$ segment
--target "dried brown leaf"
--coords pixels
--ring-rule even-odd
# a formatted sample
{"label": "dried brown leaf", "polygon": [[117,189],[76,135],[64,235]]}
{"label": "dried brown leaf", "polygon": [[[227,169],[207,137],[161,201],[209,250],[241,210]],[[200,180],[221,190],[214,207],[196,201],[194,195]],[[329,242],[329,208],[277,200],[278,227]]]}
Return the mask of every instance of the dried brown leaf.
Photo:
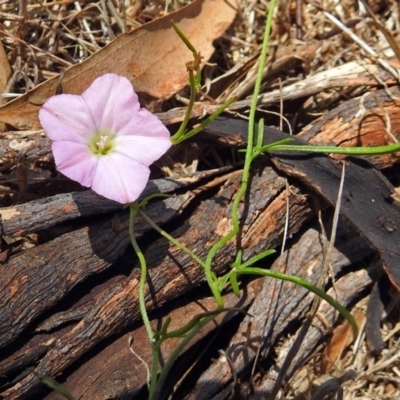
{"label": "dried brown leaf", "polygon": [[[2,42],[0,42],[0,93],[4,92],[5,91],[7,86],[7,82],[11,74],[11,68],[6,54],[4,50],[4,48]],[[0,105],[1,103],[1,99],[0,99]]]}
{"label": "dried brown leaf", "polygon": [[[234,20],[236,11],[223,0],[197,0],[178,11],[144,25],[134,31],[121,35],[110,44],[83,62],[66,70],[62,80],[62,85],[64,93],[81,94],[96,77],[111,72],[125,76],[131,81],[143,104],[149,107],[154,100],[165,100],[184,87],[188,79],[185,63],[192,60],[193,56],[171,27],[171,20],[174,20],[206,61],[215,50],[211,43],[222,34]],[[41,128],[37,117],[39,108],[46,98],[55,94],[60,78],[56,77],[45,82],[26,94],[0,108],[0,121],[11,125],[19,129],[36,129]]]}
{"label": "dried brown leaf", "polygon": [[[330,341],[327,345],[324,350],[324,355],[326,356],[322,359],[321,366],[323,371],[327,372],[331,371],[335,364],[341,357],[348,347],[353,341],[353,337],[350,326],[346,321],[336,327],[333,333],[332,337]],[[355,319],[358,326],[361,326],[365,317],[365,309],[355,309],[352,314]]]}

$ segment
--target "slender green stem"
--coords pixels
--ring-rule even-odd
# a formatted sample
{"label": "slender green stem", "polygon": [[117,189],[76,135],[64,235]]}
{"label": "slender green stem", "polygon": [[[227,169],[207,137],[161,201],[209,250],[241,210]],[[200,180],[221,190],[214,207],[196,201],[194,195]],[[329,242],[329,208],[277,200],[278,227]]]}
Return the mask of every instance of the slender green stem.
{"label": "slender green stem", "polygon": [[188,71],[189,75],[190,97],[188,106],[187,106],[183,121],[182,122],[180,126],[178,131],[171,137],[171,140],[173,144],[179,143],[179,139],[183,136],[184,136],[187,124],[188,124],[196,97],[196,85],[195,78],[193,72],[193,70],[189,69]]}
{"label": "slender green stem", "polygon": [[[183,42],[192,53],[193,55],[193,61],[186,64],[189,75],[190,98],[189,101],[182,124],[178,130],[171,138],[172,143],[176,145],[188,139],[201,131],[237,99],[235,98],[231,99],[221,106],[197,127],[186,133],[186,128],[189,121],[194,104],[196,96],[200,88],[201,74],[200,66],[203,57],[196,50],[189,40],[176,24],[172,20],[172,25],[175,31]],[[193,74],[195,70],[197,74]]]}
{"label": "slender green stem", "polygon": [[211,264],[217,252],[228,242],[239,233],[239,206],[248,188],[248,179],[250,172],[251,163],[253,159],[253,154],[255,127],[255,115],[261,86],[263,71],[265,65],[267,54],[273,14],[275,7],[276,0],[271,0],[264,33],[262,49],[259,61],[257,77],[250,110],[248,138],[246,155],[243,169],[241,186],[233,202],[231,214],[231,218],[233,226],[231,231],[212,246],[207,256],[205,264],[206,264],[205,273],[207,281],[215,297],[219,307],[223,307],[223,300],[214,277],[211,270]]}
{"label": "slender green stem", "polygon": [[205,265],[203,261],[195,254],[184,245],[180,242],[174,238],[165,231],[158,226],[143,210],[138,211],[140,214],[151,227],[155,230],[161,235],[180,249],[187,254],[202,267],[205,268]]}
{"label": "slender green stem", "polygon": [[[160,334],[161,339],[160,342],[163,342],[168,339],[173,338],[182,337],[192,330],[197,324],[205,318],[211,316],[215,316],[223,312],[233,311],[237,311],[245,313],[242,309],[233,307],[228,308],[217,308],[212,311],[207,311],[203,313],[195,315],[188,323],[183,326],[172,331],[167,331],[167,327],[163,326],[162,331]],[[167,319],[166,324],[167,322],[169,326],[170,321]]]}
{"label": "slender green stem", "polygon": [[205,127],[213,121],[227,108],[233,103],[236,101],[236,98],[231,98],[233,99],[230,99],[225,103],[221,106],[208,117],[198,126],[190,131],[182,135],[179,135],[179,137],[175,138],[176,134],[172,138],[173,144],[177,145],[178,144],[194,136],[198,133],[202,131]]}
{"label": "slender green stem", "polygon": [[171,23],[173,28],[178,35],[179,37],[182,41],[193,54],[194,58],[195,57],[198,55],[197,51],[191,43],[190,41],[181,30],[177,24],[172,20]]}
{"label": "slender green stem", "polygon": [[51,389],[55,391],[64,397],[68,400],[75,400],[75,399],[70,393],[68,389],[63,385],[57,382],[57,381],[50,377],[45,375],[38,374],[34,372],[33,372],[37,378],[41,379],[44,384],[46,385]]}
{"label": "slender green stem", "polygon": [[274,10],[275,10],[276,0],[270,0],[269,7],[264,35],[263,39],[262,48],[259,60],[258,67],[257,76],[253,93],[249,116],[249,135],[250,133],[254,134],[255,128],[255,116],[257,108],[258,98],[261,88],[263,73],[267,56],[268,49],[269,45],[269,39],[272,25],[272,21]]}
{"label": "slender green stem", "polygon": [[324,300],[338,311],[349,323],[352,329],[354,337],[357,337],[358,333],[358,327],[354,319],[348,310],[333,298],[321,289],[315,286],[307,280],[300,277],[289,275],[275,271],[268,270],[256,267],[250,267],[236,271],[238,275],[248,274],[253,275],[267,276],[282,280],[291,282],[301,286],[312,292]]}
{"label": "slender green stem", "polygon": [[141,272],[139,286],[139,303],[140,309],[145,327],[150,340],[152,340],[154,335],[147,313],[146,307],[145,296],[145,290],[147,275],[147,266],[145,258],[139,246],[135,237],[134,223],[140,206],[136,202],[131,205],[130,216],[129,231],[131,243],[139,260],[141,268]]}
{"label": "slender green stem", "polygon": [[152,353],[152,362],[149,392],[149,398],[154,400],[153,394],[155,390],[157,382],[158,367],[159,361],[159,350],[153,345],[154,335],[147,312],[146,305],[145,291],[147,275],[147,266],[145,258],[136,240],[134,228],[135,219],[139,210],[140,205],[136,202],[130,205],[130,217],[129,230],[130,240],[140,262],[141,271],[139,285],[139,307],[144,325],[150,342]]}
{"label": "slender green stem", "polygon": [[197,333],[208,323],[212,321],[215,317],[214,315],[210,315],[197,323],[190,332],[185,335],[185,336],[175,349],[165,364],[160,374],[154,394],[154,396],[152,400],[156,400],[159,396],[161,392],[163,386],[168,374],[177,358],[181,354],[184,349]]}
{"label": "slender green stem", "polygon": [[[149,216],[141,210],[140,211],[141,216],[148,222],[148,224],[152,227],[164,237],[175,245],[180,249],[186,253],[204,269],[207,282],[215,282],[214,276],[210,268],[207,268],[206,264],[195,254],[185,246],[155,224]],[[213,285],[209,285],[214,297],[217,299],[217,304],[222,307],[223,301],[221,305],[221,300],[222,298],[218,289],[215,284]]]}
{"label": "slender green stem", "polygon": [[360,156],[372,156],[391,153],[400,151],[400,143],[393,144],[389,145],[380,146],[362,147],[340,147],[334,146],[302,145],[278,144],[274,144],[263,146],[260,150],[261,152],[284,151],[289,151],[321,153],[327,153]]}

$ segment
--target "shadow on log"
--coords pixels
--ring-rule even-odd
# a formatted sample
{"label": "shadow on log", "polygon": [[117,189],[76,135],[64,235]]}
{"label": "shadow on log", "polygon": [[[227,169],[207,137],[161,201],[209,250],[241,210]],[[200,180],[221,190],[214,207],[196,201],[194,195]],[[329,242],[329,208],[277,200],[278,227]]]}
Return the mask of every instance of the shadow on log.
{"label": "shadow on log", "polygon": [[[46,391],[38,375],[50,376],[65,384],[76,399],[142,398],[147,377],[144,363],[150,363],[150,351],[138,308],[138,264],[129,242],[128,227],[129,213],[119,205],[101,198],[90,191],[80,191],[39,198],[0,209],[2,237],[17,239],[35,233],[38,242],[22,249],[11,246],[4,250],[0,288],[1,397],[5,399],[56,399],[58,395]],[[335,286],[323,266],[324,236],[314,217],[324,210],[324,223],[329,231],[330,210],[336,201],[342,165],[339,161],[323,156],[282,154],[261,157],[255,164],[249,193],[241,208],[243,212],[241,241],[230,241],[217,255],[213,269],[218,275],[228,269],[238,249],[244,250],[244,260],[268,248],[281,248],[287,211],[289,215],[287,250],[277,259],[267,259],[261,266],[304,277],[314,283],[325,277],[326,289],[346,307],[352,307],[385,271],[396,287],[400,281],[397,266],[400,257],[393,245],[400,242],[399,208],[391,198],[391,187],[384,177],[367,163],[347,158],[342,214],[334,250],[330,260]],[[238,298],[229,292],[224,295],[227,307],[240,307],[249,313],[222,313],[195,338],[179,361],[167,388],[175,399],[209,399],[232,395],[245,395],[254,391],[267,398],[276,390],[275,384],[292,376],[326,337],[325,328],[317,324],[310,328],[301,348],[288,367],[283,368],[291,340],[287,336],[297,332],[310,309],[314,296],[296,285],[265,278],[255,278],[242,281],[242,297]],[[200,257],[204,259],[210,247],[231,229],[230,216],[233,198],[240,185],[240,164],[228,169],[201,173],[189,179],[158,179],[149,183],[145,194],[161,192],[174,196],[151,202],[146,210],[150,217]],[[204,283],[203,270],[176,247],[160,238],[139,218],[135,229],[149,265],[147,303],[155,330],[166,316],[171,315],[173,327],[181,326],[197,314],[216,307]],[[196,140],[209,146],[242,146],[245,142],[245,126],[242,122],[220,119]],[[23,151],[51,163],[47,140],[32,132]],[[338,315],[324,303],[320,303],[319,312],[331,326],[338,322]],[[209,344],[214,361],[195,368],[197,357]],[[162,347],[162,360],[167,359],[177,343],[171,339]],[[266,129],[266,142],[287,137],[283,132]],[[252,367],[261,364],[264,372],[256,383],[251,379]],[[2,138],[4,150],[11,139],[11,134]],[[249,385],[238,385],[237,376],[249,381]],[[2,157],[19,157],[3,150]],[[393,159],[378,160],[387,166]],[[284,376],[278,376],[278,369],[284,370]],[[217,349],[225,349],[218,357]]]}

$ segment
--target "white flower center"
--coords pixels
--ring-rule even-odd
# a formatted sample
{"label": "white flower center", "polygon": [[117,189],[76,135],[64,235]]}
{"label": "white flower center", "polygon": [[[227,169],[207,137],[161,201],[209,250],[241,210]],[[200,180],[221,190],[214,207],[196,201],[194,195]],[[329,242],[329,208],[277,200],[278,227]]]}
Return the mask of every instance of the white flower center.
{"label": "white flower center", "polygon": [[99,149],[100,150],[104,149],[107,143],[108,137],[108,135],[102,135],[101,134],[100,139],[96,144]]}
{"label": "white flower center", "polygon": [[115,136],[111,132],[105,131],[100,131],[93,134],[89,141],[89,149],[92,154],[98,156],[104,156],[112,154],[115,149],[116,145],[116,140]]}

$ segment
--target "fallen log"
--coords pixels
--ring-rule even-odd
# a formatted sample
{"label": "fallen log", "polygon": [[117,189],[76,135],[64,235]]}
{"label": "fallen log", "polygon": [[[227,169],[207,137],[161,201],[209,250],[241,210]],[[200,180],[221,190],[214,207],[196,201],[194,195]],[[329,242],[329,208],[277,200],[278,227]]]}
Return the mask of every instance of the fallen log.
{"label": "fallen log", "polygon": [[[146,362],[150,361],[146,335],[141,323],[138,306],[138,264],[128,241],[128,212],[88,191],[56,194],[1,209],[2,235],[17,240],[31,234],[38,235],[34,246],[13,249],[4,259],[1,274],[0,340],[2,351],[0,363],[1,396],[5,399],[35,398],[46,396],[39,375],[47,375],[62,380],[76,398],[104,398],[136,395],[146,384],[145,368],[131,352],[128,342],[129,331],[133,330],[133,350]],[[248,196],[242,206],[244,214],[241,241],[230,241],[216,257],[214,271],[219,274],[228,269],[238,248],[243,249],[245,260],[263,250],[281,246],[287,211],[290,215],[288,235],[296,239],[289,250],[287,263],[276,262],[272,267],[317,282],[323,271],[317,268],[322,251],[315,228],[308,235],[302,231],[305,224],[312,224],[317,211],[314,199],[319,199],[321,211],[335,203],[342,164],[325,156],[274,154],[260,158],[255,165]],[[374,283],[366,272],[354,272],[361,269],[360,261],[380,255],[394,284],[400,281],[393,266],[399,255],[390,250],[400,231],[385,229],[387,220],[369,219],[374,212],[397,215],[399,209],[390,199],[391,191],[385,179],[368,165],[349,158],[346,168],[347,179],[355,177],[344,193],[343,224],[344,230],[336,245],[338,262],[333,262],[339,299],[348,306]],[[238,331],[224,334],[230,336],[226,349],[241,347],[246,333],[246,349],[213,364],[197,378],[201,386],[188,392],[193,382],[183,380],[175,390],[189,398],[200,398],[199,387],[211,397],[219,392],[236,390],[229,385],[236,372],[244,373],[254,360],[258,345],[284,350],[286,346],[277,347],[282,337],[280,333],[303,320],[309,309],[313,296],[296,286],[267,279],[258,279],[253,282],[243,281],[243,303],[227,292],[225,297],[228,305],[250,309],[250,316],[236,315],[242,321]],[[233,198],[240,185],[240,164],[232,169],[201,175],[200,179],[160,179],[149,184],[146,193],[171,193],[173,197],[150,203],[146,209],[149,216],[203,259],[210,246],[230,229],[229,217]],[[139,241],[148,260],[149,276],[146,299],[155,328],[162,318],[171,313],[177,317],[176,326],[191,319],[200,310],[192,305],[198,299],[207,310],[213,306],[206,288],[202,269],[176,247],[155,235],[142,219],[138,219],[136,227]],[[196,140],[209,146],[243,146],[245,129],[238,121],[219,121]],[[41,153],[43,171],[52,164],[46,139],[38,132],[29,137],[29,147],[0,154],[3,164],[16,162],[25,153],[31,163]],[[325,336],[322,332],[312,337],[285,376],[289,378]],[[334,324],[339,318],[329,307],[321,305],[320,310]],[[267,129],[266,139],[273,139],[286,137],[284,133]],[[376,209],[366,209],[361,200],[374,197]],[[1,136],[6,150],[17,134]],[[162,358],[166,359],[171,353],[174,342],[162,348]],[[233,315],[216,319],[221,331]],[[369,186],[362,191],[356,185],[368,175]],[[262,390],[273,391],[270,379],[263,379]],[[188,368],[189,353],[181,359],[183,371]],[[192,346],[214,328],[210,325]],[[268,348],[262,358],[270,361]],[[47,399],[56,399],[55,394],[49,394]],[[376,241],[372,235],[381,232]],[[352,278],[358,284],[348,285]],[[285,184],[289,175],[289,191]],[[282,356],[275,362],[282,365]]]}

